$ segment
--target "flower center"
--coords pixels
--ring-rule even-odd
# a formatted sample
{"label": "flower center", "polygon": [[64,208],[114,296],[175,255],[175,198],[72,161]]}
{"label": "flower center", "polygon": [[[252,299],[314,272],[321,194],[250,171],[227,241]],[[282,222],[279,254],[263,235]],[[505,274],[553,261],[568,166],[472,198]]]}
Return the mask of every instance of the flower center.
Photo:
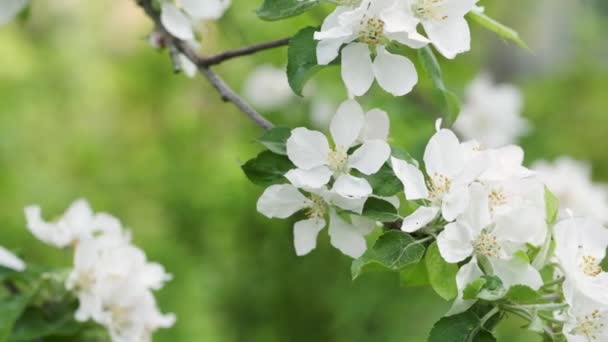
{"label": "flower center", "polygon": [[598,262],[597,258],[596,258],[592,256],[583,256],[582,258],[582,262],[579,266],[582,272],[586,275],[590,277],[595,277],[599,275],[602,271],[602,269]]}
{"label": "flower center", "polygon": [[440,14],[439,10],[441,5],[444,3],[444,0],[417,0],[412,6],[412,12],[419,18],[423,20],[427,20],[431,19],[438,20],[444,20],[449,17],[446,15]]}
{"label": "flower center", "polygon": [[496,236],[492,233],[485,229],[484,228],[479,235],[472,243],[473,248],[476,253],[489,257],[498,257],[502,249],[497,240]]}
{"label": "flower center", "polygon": [[577,318],[578,326],[574,329],[573,333],[580,335],[584,335],[588,341],[594,341],[598,340],[598,337],[604,328],[605,324],[601,322],[603,315],[599,310],[595,310],[590,314]]}
{"label": "flower center", "polygon": [[362,28],[359,32],[359,37],[360,41],[369,45],[376,45],[380,42],[383,37],[385,22],[378,18],[374,17],[367,19],[363,18],[360,23]]}
{"label": "flower center", "polygon": [[452,183],[451,179],[443,175],[435,173],[430,179],[426,181],[429,192],[429,199],[432,201],[437,201],[442,199],[446,193],[448,193],[451,187]]}
{"label": "flower center", "polygon": [[328,154],[327,162],[330,169],[335,172],[339,173],[347,171],[347,165],[348,155],[346,149],[341,146],[338,146]]}
{"label": "flower center", "polygon": [[507,197],[501,189],[497,190],[492,190],[489,194],[489,200],[490,212],[494,212],[496,208],[504,205],[507,204]]}
{"label": "flower center", "polygon": [[328,206],[326,202],[322,197],[315,195],[311,195],[310,199],[312,203],[309,208],[307,212],[307,216],[312,219],[323,219],[327,211]]}
{"label": "flower center", "polygon": [[75,287],[76,291],[85,291],[89,290],[93,287],[96,282],[96,279],[94,271],[90,270],[86,270],[88,271],[83,271],[79,272],[77,279],[75,283]]}

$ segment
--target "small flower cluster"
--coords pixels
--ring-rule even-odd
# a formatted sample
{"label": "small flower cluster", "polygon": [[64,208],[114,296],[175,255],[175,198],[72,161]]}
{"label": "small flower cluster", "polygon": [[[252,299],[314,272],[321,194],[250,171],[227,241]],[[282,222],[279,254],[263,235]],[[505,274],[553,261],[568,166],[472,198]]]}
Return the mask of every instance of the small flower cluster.
{"label": "small flower cluster", "polygon": [[161,288],[171,277],[160,264],[147,261],[145,253],[137,247],[132,245],[129,232],[125,230],[119,220],[107,213],[94,213],[85,200],[78,200],[71,205],[62,217],[53,222],[43,221],[40,207],[30,206],[25,209],[28,228],[36,238],[50,245],[60,248],[74,247],[74,265],[65,284],[66,288],[77,295],[80,305],[74,317],[79,321],[93,320],[107,329],[113,341],[151,341],[153,332],[160,328],[172,327],[176,319],[173,314],[164,315],[160,313],[152,292]]}
{"label": "small flower cluster", "polygon": [[[412,62],[406,57],[388,52],[389,45],[394,42],[415,49],[431,44],[444,56],[451,59],[464,52],[470,50],[470,33],[468,25],[464,17],[469,12],[477,9],[476,4],[478,0],[361,0],[359,1],[341,1],[339,6],[324,21],[320,31],[315,33],[314,38],[319,41],[317,47],[317,60],[320,65],[327,65],[337,58],[341,48],[342,79],[351,95],[360,96],[368,91],[375,79],[383,89],[397,97],[409,93],[418,81],[416,70]],[[422,25],[427,36],[424,36],[417,31],[418,25]],[[373,62],[370,54],[375,56]]]}
{"label": "small flower cluster", "polygon": [[[307,219],[297,222],[294,227],[294,244],[298,255],[305,255],[315,248],[317,235],[326,224],[325,218],[329,217],[329,234],[333,245],[347,255],[357,259],[366,249],[365,237],[375,226],[375,222],[359,215],[362,211],[364,203],[372,194],[372,187],[364,177],[376,174],[390,157],[391,149],[386,140],[389,133],[389,116],[383,111],[374,109],[366,113],[355,100],[348,100],[341,104],[331,122],[330,129],[333,142],[331,146],[324,133],[303,128],[293,129],[286,143],[287,156],[296,167],[284,175],[290,183],[270,186],[261,196],[257,205],[258,211],[270,218],[286,218],[302,210],[306,211]],[[346,220],[339,213],[343,211],[348,212]]]}

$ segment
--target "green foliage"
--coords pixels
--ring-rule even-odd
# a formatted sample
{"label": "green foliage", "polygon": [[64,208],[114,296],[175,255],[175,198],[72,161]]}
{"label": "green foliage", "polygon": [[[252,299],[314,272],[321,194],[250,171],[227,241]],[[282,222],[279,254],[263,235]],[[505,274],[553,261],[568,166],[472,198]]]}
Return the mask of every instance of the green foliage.
{"label": "green foliage", "polygon": [[551,192],[549,188],[545,186],[545,195],[546,215],[546,219],[548,224],[552,224],[556,222],[558,216],[559,208],[559,201],[556,195]]}
{"label": "green foliage", "polygon": [[321,2],[317,0],[264,0],[264,1],[261,7],[256,10],[257,14],[261,19],[270,21],[283,19],[301,14],[318,5]]}
{"label": "green foliage", "polygon": [[388,197],[396,195],[403,191],[403,186],[399,179],[397,178],[392,169],[388,164],[384,164],[380,170],[376,173],[372,175],[367,175],[359,174],[368,181],[372,188],[375,195],[384,197]]}
{"label": "green foliage", "polygon": [[514,30],[500,23],[499,22],[483,13],[476,11],[472,11],[467,14],[467,17],[480,25],[504,38],[512,41],[516,43],[520,46],[528,50],[530,50],[526,43],[522,40],[517,31]]}
{"label": "green foliage", "polygon": [[6,341],[10,335],[16,322],[26,308],[32,297],[28,294],[19,293],[6,296],[5,298],[0,299],[0,341]]}
{"label": "green foliage", "polygon": [[483,342],[496,341],[495,337],[487,330],[482,325],[482,321],[472,309],[463,313],[443,318],[434,325],[430,333],[428,341],[431,342]]}
{"label": "green foliage", "polygon": [[286,155],[286,140],[290,137],[291,133],[291,129],[286,127],[276,127],[267,131],[259,138],[256,140],[270,150],[271,152],[282,155]]}
{"label": "green foliage", "polygon": [[402,286],[412,287],[419,286],[425,286],[429,284],[429,279],[427,270],[425,262],[420,262],[415,264],[407,266],[400,272],[400,282]]}
{"label": "green foliage", "polygon": [[451,91],[447,88],[443,79],[441,68],[435,55],[430,47],[427,46],[418,50],[418,58],[424,69],[431,79],[434,87],[435,97],[440,104],[444,119],[443,123],[444,127],[450,127],[456,120],[460,112],[460,102],[458,97]]}
{"label": "green foliage", "polygon": [[265,187],[271,185],[285,182],[284,174],[295,167],[286,156],[276,154],[269,151],[263,151],[254,158],[246,162],[242,167],[248,179],[255,184]]}
{"label": "green foliage", "polygon": [[527,286],[523,285],[515,285],[511,286],[503,298],[518,304],[529,304],[538,303],[542,301],[542,296],[538,292],[531,288]]}
{"label": "green foliage", "polygon": [[402,218],[398,215],[397,210],[391,203],[381,199],[371,197],[365,202],[362,214],[364,216],[379,222],[394,222]]}
{"label": "green foliage", "polygon": [[357,278],[362,274],[370,271],[381,270],[400,271],[405,267],[419,262],[423,257],[425,249],[423,245],[419,243],[410,235],[399,231],[388,231],[379,238],[372,247],[367,250],[361,257],[353,261],[351,268],[351,274],[353,280]]}
{"label": "green foliage", "polygon": [[507,290],[504,289],[502,281],[498,277],[489,275],[485,275],[468,284],[465,288],[463,292],[463,299],[470,300],[476,299],[480,299],[490,301],[494,301],[503,298]]}
{"label": "green foliage", "polygon": [[446,300],[450,300],[455,299],[458,293],[456,281],[456,275],[458,271],[458,265],[447,263],[442,257],[438,248],[437,243],[434,243],[428,247],[425,257],[425,261],[429,282],[432,287],[439,296]]}
{"label": "green foliage", "polygon": [[295,94],[302,96],[302,92],[307,81],[317,72],[324,67],[317,63],[316,51],[317,43],[313,36],[317,28],[313,27],[307,27],[302,29],[294,36],[290,40],[288,48],[287,75],[289,84]]}

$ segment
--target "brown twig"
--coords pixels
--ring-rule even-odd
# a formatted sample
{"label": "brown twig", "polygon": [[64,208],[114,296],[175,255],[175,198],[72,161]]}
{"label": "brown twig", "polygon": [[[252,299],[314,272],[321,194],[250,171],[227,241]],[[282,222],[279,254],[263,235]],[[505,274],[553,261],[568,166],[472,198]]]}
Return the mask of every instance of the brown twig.
{"label": "brown twig", "polygon": [[219,93],[223,101],[232,103],[258,125],[266,130],[270,129],[275,126],[265,118],[235,92],[228,86],[222,78],[210,69],[210,66],[215,65],[232,58],[249,55],[261,51],[286,45],[289,39],[283,39],[228,51],[209,57],[205,57],[199,56],[189,44],[173,36],[164,28],[160,19],[159,13],[153,8],[151,0],[138,0],[137,3],[153,21],[158,31],[163,36],[165,45],[174,47],[196,65],[199,71],[211,84]]}

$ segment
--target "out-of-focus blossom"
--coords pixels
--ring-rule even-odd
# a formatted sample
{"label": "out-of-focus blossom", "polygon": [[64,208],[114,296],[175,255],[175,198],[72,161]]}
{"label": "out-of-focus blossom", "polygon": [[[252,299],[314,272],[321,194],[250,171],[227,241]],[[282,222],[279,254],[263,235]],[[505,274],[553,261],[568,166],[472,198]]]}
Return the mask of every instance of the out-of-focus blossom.
{"label": "out-of-focus blossom", "polygon": [[454,130],[466,139],[475,139],[486,147],[496,148],[515,143],[517,139],[529,130],[529,124],[522,116],[522,96],[520,91],[512,85],[495,85],[488,74],[481,74],[469,85],[460,115],[454,125]]}
{"label": "out-of-focus blossom", "polygon": [[266,64],[258,67],[251,73],[244,83],[243,94],[253,106],[261,110],[266,111],[278,110],[286,106],[293,98],[293,94],[288,82],[285,70]]}

